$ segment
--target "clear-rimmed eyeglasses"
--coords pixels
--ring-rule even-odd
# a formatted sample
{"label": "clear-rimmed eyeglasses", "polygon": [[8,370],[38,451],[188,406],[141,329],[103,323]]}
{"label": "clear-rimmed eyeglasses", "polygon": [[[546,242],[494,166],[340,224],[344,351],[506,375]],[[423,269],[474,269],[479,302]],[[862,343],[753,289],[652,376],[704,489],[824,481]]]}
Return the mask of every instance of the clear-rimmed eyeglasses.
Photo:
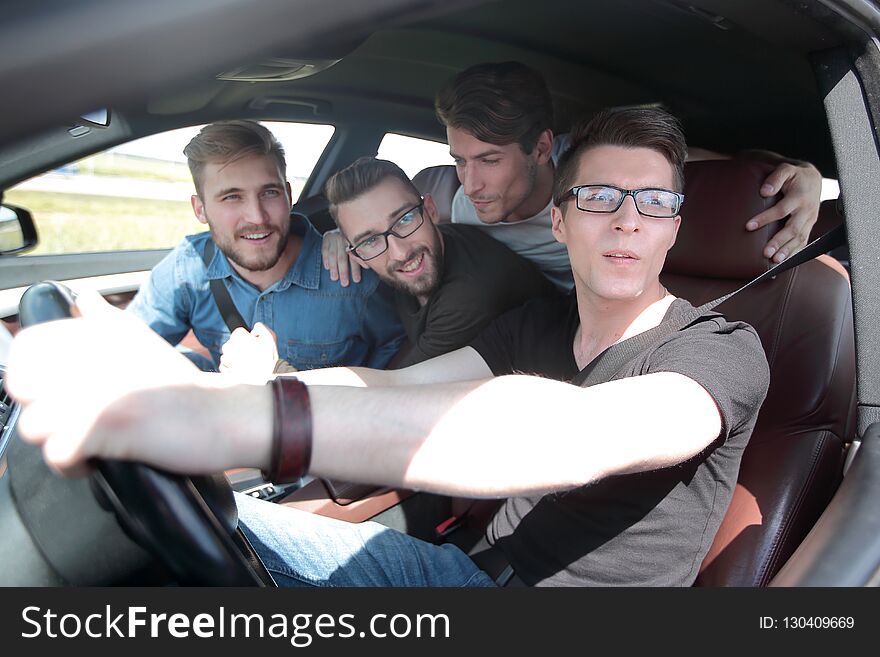
{"label": "clear-rimmed eyeglasses", "polygon": [[655,218],[673,218],[678,214],[684,198],[683,194],[660,188],[646,188],[630,190],[606,184],[593,184],[576,186],[569,190],[565,197],[574,196],[576,200],[576,205],[578,209],[585,212],[602,213],[613,213],[619,209],[627,196],[632,196],[637,210],[642,215]]}
{"label": "clear-rimmed eyeglasses", "polygon": [[408,237],[421,227],[424,221],[424,215],[423,211],[424,199],[421,199],[417,205],[405,212],[392,224],[390,228],[382,233],[372,235],[364,239],[357,244],[347,247],[347,251],[355,255],[362,260],[367,261],[380,255],[388,249],[388,234],[401,239]]}

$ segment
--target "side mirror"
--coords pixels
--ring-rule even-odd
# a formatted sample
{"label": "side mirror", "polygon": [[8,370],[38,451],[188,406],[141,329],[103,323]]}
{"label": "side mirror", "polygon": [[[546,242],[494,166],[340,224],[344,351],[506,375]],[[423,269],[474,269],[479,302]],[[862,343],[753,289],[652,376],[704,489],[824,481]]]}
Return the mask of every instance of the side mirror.
{"label": "side mirror", "polygon": [[25,252],[35,247],[38,241],[36,229],[30,212],[19,207],[3,204],[0,208],[0,255],[10,255]]}

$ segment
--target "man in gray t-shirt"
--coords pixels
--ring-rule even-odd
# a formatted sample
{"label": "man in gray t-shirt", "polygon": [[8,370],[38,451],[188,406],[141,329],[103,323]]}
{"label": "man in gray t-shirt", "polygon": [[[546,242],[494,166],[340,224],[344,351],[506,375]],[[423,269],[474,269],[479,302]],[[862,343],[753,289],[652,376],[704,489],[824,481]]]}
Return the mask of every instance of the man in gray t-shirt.
{"label": "man in gray t-shirt", "polygon": [[[491,223],[484,221],[477,210],[481,202],[476,203],[465,192],[465,185],[460,185],[453,198],[451,210],[451,219],[454,224],[477,226],[493,238],[503,243],[516,253],[534,262],[555,285],[564,290],[570,290],[573,286],[570,264],[565,246],[553,237],[551,229],[551,216],[552,200],[548,198],[543,208],[535,214],[521,218],[511,218]],[[551,161],[554,167],[569,145],[568,135],[559,135],[552,140]],[[461,143],[463,135],[457,135],[457,143]],[[477,174],[473,174],[468,180],[474,180]],[[485,187],[480,187],[480,193],[485,193]]]}

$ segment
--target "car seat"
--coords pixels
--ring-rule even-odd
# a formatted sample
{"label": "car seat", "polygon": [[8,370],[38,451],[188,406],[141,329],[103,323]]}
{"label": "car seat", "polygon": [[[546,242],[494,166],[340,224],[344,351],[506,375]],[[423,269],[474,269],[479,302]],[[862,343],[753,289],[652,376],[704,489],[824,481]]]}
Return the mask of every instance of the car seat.
{"label": "car seat", "polygon": [[[840,481],[844,450],[855,425],[855,356],[851,296],[847,271],[833,258],[823,255],[743,292],[718,307],[727,317],[746,321],[758,330],[770,365],[771,384],[743,459],[733,499],[714,541],[701,567],[696,584],[704,586],[762,586],[768,583],[807,534],[827,504]],[[747,219],[771,204],[756,193],[772,166],[736,159],[688,163],[685,172],[685,199],[678,241],[668,256],[661,280],[672,292],[698,305],[732,291],[769,268],[761,252],[775,226],[751,233],[742,229]]]}

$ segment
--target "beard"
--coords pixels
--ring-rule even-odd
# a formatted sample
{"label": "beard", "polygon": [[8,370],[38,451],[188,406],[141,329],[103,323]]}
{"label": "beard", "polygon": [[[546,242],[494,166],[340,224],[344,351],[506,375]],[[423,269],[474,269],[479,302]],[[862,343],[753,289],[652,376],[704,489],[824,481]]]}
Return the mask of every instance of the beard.
{"label": "beard", "polygon": [[[442,261],[437,254],[429,250],[427,246],[420,246],[403,260],[388,263],[380,278],[393,288],[411,296],[420,297],[428,297],[438,288],[442,275]],[[424,253],[424,272],[416,278],[405,278],[397,271],[407,262]]]}
{"label": "beard", "polygon": [[[267,271],[276,265],[280,259],[287,245],[289,236],[289,228],[282,234],[280,230],[274,227],[267,230],[271,233],[277,234],[278,238],[274,246],[268,245],[256,252],[249,252],[245,246],[239,243],[239,237],[220,234],[211,226],[212,237],[220,250],[229,260],[245,270],[255,272]],[[245,230],[239,230],[240,235]]]}

